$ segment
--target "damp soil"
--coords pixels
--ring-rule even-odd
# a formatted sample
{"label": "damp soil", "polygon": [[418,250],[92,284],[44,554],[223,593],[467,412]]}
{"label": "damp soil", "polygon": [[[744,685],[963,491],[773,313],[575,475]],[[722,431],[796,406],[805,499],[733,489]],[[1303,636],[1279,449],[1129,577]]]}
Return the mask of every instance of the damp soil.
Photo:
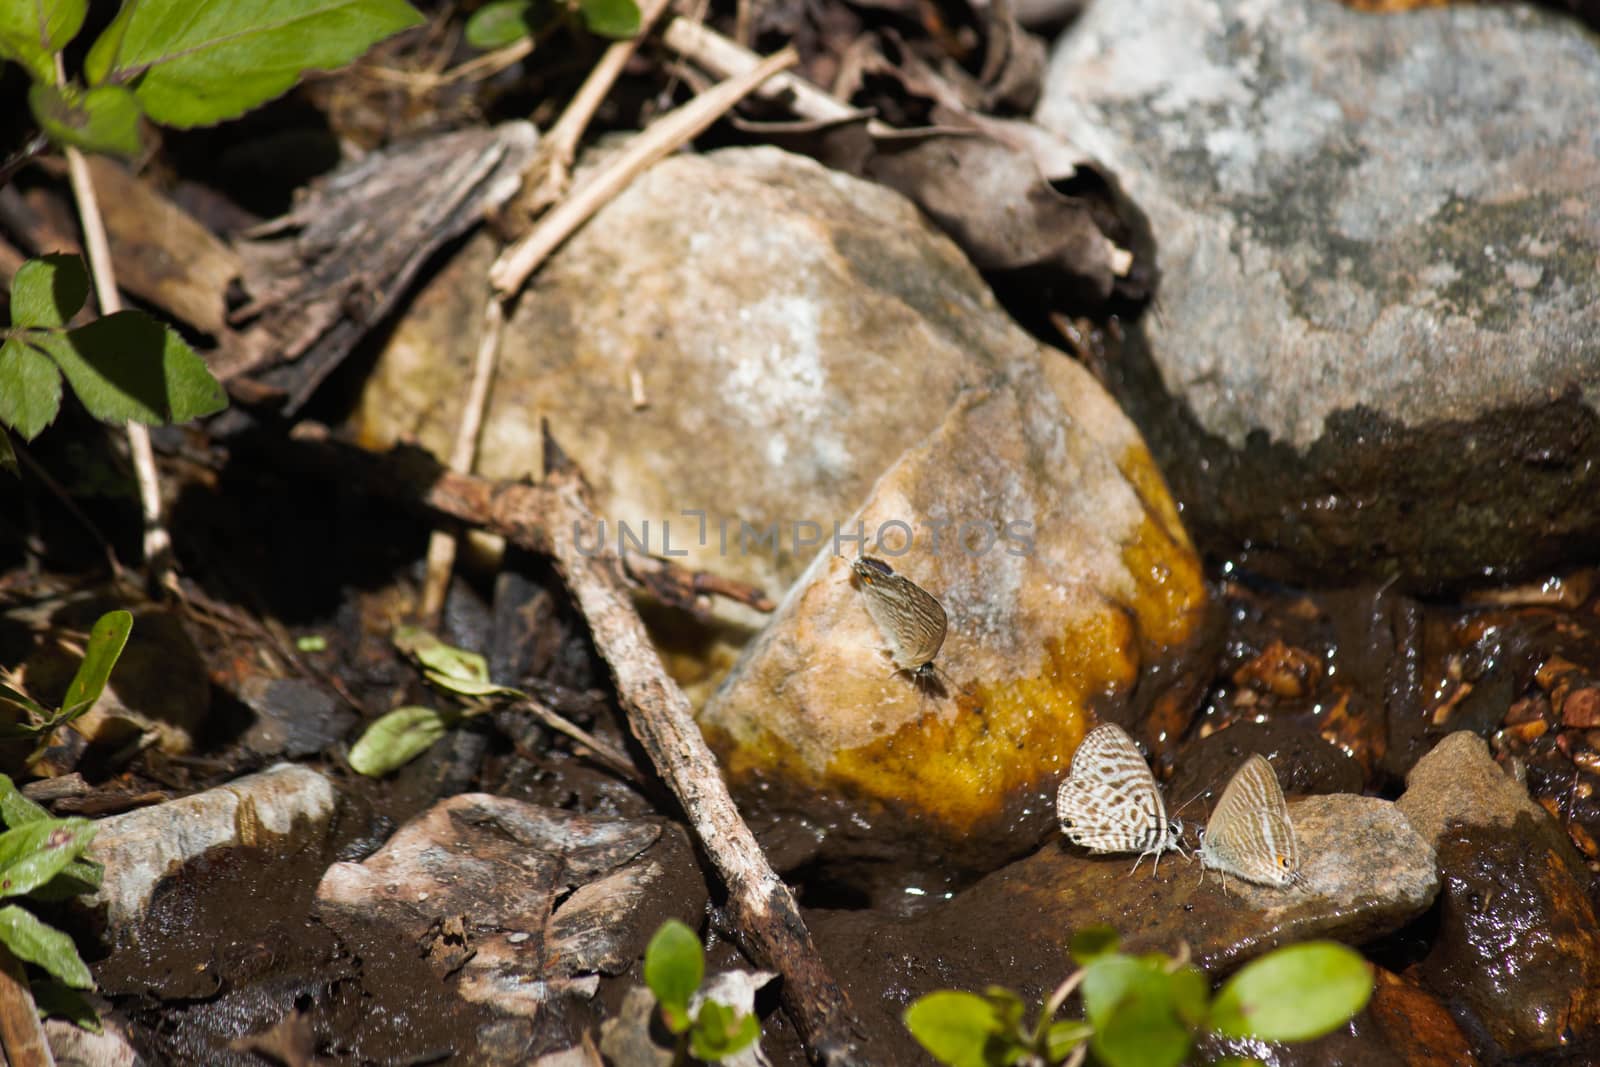
{"label": "damp soil", "polygon": [[[369,856],[398,827],[443,795],[483,791],[586,814],[620,817],[674,814],[659,789],[627,782],[581,758],[561,737],[501,714],[477,721],[389,780],[372,782],[349,773],[337,756],[360,724],[305,760],[334,775],[342,795],[336,830],[323,850],[268,861],[243,850],[201,859],[171,873],[134,936],[92,961],[98,983],[140,1050],[158,1064],[254,1064],[271,1042],[309,1034],[325,1063],[471,1062],[497,1020],[462,1000],[421,960],[415,943],[348,945],[313,916],[312,894],[327,863]],[[1171,764],[1168,795],[1201,809],[1247,750],[1270,756],[1290,793],[1359,792],[1395,797],[1412,762],[1438,737],[1463,727],[1490,736],[1499,759],[1522,764],[1535,797],[1559,817],[1588,870],[1596,869],[1595,729],[1567,727],[1551,701],[1559,679],[1540,668],[1557,657],[1571,666],[1560,678],[1564,703],[1600,675],[1600,581],[1582,571],[1481,604],[1415,600],[1384,586],[1319,594],[1243,578],[1220,564],[1214,570],[1223,648]],[[357,492],[232,466],[218,468],[210,495],[186,494],[175,529],[187,569],[212,590],[242,590],[286,640],[314,634],[328,642],[311,675],[318,687],[345,694],[361,718],[429,695],[387,641],[388,626],[413,599],[424,528]],[[914,996],[930,988],[1007,984],[1029,999],[1043,996],[1068,966],[1060,946],[1028,935],[1040,917],[1025,901],[959,921],[917,923],[914,953],[884,933],[946,906],[945,895],[907,895],[873,908],[898,873],[887,858],[870,870],[871,895],[844,870],[788,869],[824,955],[876,1031],[869,1046],[882,1063],[924,1062],[894,1020]],[[497,679],[540,689],[596,734],[631,752],[602,668],[554,575],[539,560],[514,556],[498,578],[457,583],[445,614],[445,640],[490,650]],[[227,780],[278,757],[245,747],[253,714],[228,696],[259,668],[261,633],[186,621],[214,678],[211,697],[225,713],[188,757],[137,757],[100,783],[101,791],[172,796]],[[595,1030],[639,978],[636,966],[604,978],[593,1001],[554,1006],[538,1025],[559,1038]],[[1427,918],[1374,948],[1377,957],[1449,973],[1474,966],[1474,956],[1437,955]],[[765,1047],[775,1064],[803,1064],[803,1053],[769,989],[763,996]],[[1478,901],[1485,939],[1506,924],[1526,926],[1518,896]],[[736,934],[713,923],[713,966],[743,965]],[[289,580],[308,542],[322,546],[310,567],[322,581]],[[1315,1055],[1281,1062],[1345,1062],[1335,1050],[1346,1034]],[[1378,1026],[1365,1017],[1354,1025],[1369,1052]],[[716,903],[720,893],[702,865],[698,892]],[[1455,849],[1516,851],[1515,839]],[[847,951],[872,934],[882,952]],[[1577,915],[1594,916],[1593,882]]]}

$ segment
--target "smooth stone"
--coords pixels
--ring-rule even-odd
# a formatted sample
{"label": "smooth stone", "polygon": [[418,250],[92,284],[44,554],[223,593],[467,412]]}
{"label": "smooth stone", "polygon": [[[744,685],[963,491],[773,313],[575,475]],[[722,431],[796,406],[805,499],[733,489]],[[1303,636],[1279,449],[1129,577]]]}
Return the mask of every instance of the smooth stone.
{"label": "smooth stone", "polygon": [[116,945],[137,934],[139,922],[162,883],[176,876],[188,863],[217,863],[226,852],[245,849],[261,857],[281,857],[284,863],[307,854],[314,855],[328,842],[338,797],[330,780],[305,766],[282,764],[194,795],[98,820],[96,837],[85,855],[105,865],[102,885],[97,892],[79,899],[82,907],[103,917],[105,941]]}
{"label": "smooth stone", "polygon": [[457,996],[500,1014],[536,1020],[536,1029],[555,1026],[561,1011],[551,1005],[564,998],[589,999],[596,993],[601,976],[621,973],[639,956],[656,928],[669,917],[697,918],[704,904],[704,889],[683,831],[654,821],[593,818],[483,794],[462,794],[441,802],[402,828],[378,851],[361,863],[335,863],[317,888],[315,914],[368,957],[401,959],[409,952],[411,968],[433,972],[433,985],[448,977]]}
{"label": "smooth stone", "polygon": [[[675,156],[643,173],[547,261],[506,327],[477,469],[492,477],[519,478],[541,470],[540,419],[595,485],[608,543],[641,543],[681,564],[753,583],[777,601],[848,524],[886,470],[944,429],[962,398],[1024,376],[1037,383],[1040,361],[1064,361],[1019,330],[960,251],[898,193],[769,147]],[[353,425],[373,448],[410,438],[447,455],[460,403],[438,383],[466,378],[473,357],[491,247],[474,241],[422,293],[395,331],[366,386]],[[677,613],[656,631],[669,667],[701,704],[766,617],[716,599],[707,604],[715,624],[704,634]],[[1070,412],[1110,445],[1106,460],[1126,464],[1139,494],[1176,531],[1170,500],[1132,428],[1085,375],[1065,372],[1089,397]],[[1175,601],[1199,588],[1192,557],[1182,532],[1169,560]],[[932,514],[895,516],[903,519],[1026,520],[1029,515],[988,514],[954,497]],[[1124,531],[1131,493],[1113,503],[1113,526]]]}
{"label": "smooth stone", "polygon": [[[752,820],[791,840],[808,834],[831,874],[868,892],[899,894],[908,882],[936,892],[963,871],[988,871],[1054,833],[1054,794],[1080,738],[1098,717],[1141,723],[1152,741],[1180,734],[1192,704],[1181,681],[1168,681],[1200,642],[1206,611],[1204,575],[1132,425],[1080,365],[1032,347],[1015,356],[1004,378],[964,396],[944,422],[884,474],[849,525],[877,531],[900,519],[924,529],[934,521],[983,516],[997,527],[1015,518],[1030,524],[1026,550],[1001,539],[982,552],[947,531],[942,545],[921,533],[909,552],[886,560],[941,600],[949,621],[938,661],[946,677],[923,687],[894,670],[844,555],[818,554],[699,719],[735,786],[754,796]],[[874,883],[889,856],[903,857],[911,869]]]}
{"label": "smooth stone", "polygon": [[1590,875],[1563,833],[1523,787],[1498,768],[1482,739],[1464,730],[1447,736],[1412,769],[1399,804],[1419,833],[1436,847],[1442,881],[1437,928],[1427,955],[1413,968],[1425,985],[1489,1034],[1505,1056],[1520,1056],[1600,1038],[1600,928],[1589,893]]}
{"label": "smooth stone", "polygon": [[1358,945],[1398,929],[1427,910],[1439,887],[1432,850],[1391,802],[1352,795],[1328,795],[1291,801],[1291,812],[1301,845],[1304,886],[1282,890],[1201,873],[1197,863],[1163,856],[1159,873],[1152,873],[1148,859],[1131,877],[1132,856],[1085,856],[1062,839],[988,877],[952,899],[908,920],[886,921],[880,915],[851,912],[813,913],[808,921],[826,958],[850,991],[867,1030],[886,1043],[875,1051],[882,1062],[915,1062],[906,1051],[898,1016],[913,998],[940,988],[1004,985],[1036,1003],[1076,968],[1065,950],[1074,932],[1102,923],[1118,931],[1127,950],[1174,953],[1187,944],[1195,963],[1216,979],[1272,948],[1313,938],[1330,938]]}
{"label": "smooth stone", "polygon": [[1175,760],[1175,769],[1165,789],[1171,808],[1200,802],[1202,807],[1213,805],[1230,779],[1250,755],[1260,753],[1270,761],[1286,794],[1360,793],[1364,783],[1360,766],[1345,751],[1306,729],[1303,723],[1270,719],[1265,722],[1241,721],[1184,743]]}
{"label": "smooth stone", "polygon": [[1319,0],[1264,4],[1233,0],[1100,0],[1058,40],[1037,118],[1108,166],[1147,220],[1161,283],[1137,338],[1108,360],[1118,391],[1168,474],[1198,543],[1296,583],[1394,577],[1428,589],[1533,569],[1587,552],[1600,532],[1600,197],[1600,139],[1588,106],[1600,96],[1600,50],[1592,33],[1559,13],[1519,4],[1441,6],[1377,16]]}

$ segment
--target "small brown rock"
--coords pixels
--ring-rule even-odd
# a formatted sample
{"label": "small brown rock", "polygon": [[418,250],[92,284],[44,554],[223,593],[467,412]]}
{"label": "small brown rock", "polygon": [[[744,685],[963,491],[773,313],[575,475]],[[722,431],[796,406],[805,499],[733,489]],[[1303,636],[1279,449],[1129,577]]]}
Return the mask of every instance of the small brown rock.
{"label": "small brown rock", "polygon": [[1493,762],[1482,739],[1462,731],[1448,736],[1413,768],[1399,806],[1422,835],[1436,844],[1442,883],[1439,926],[1430,951],[1415,970],[1427,987],[1474,1017],[1508,1056],[1553,1049],[1600,1034],[1600,927],[1587,892],[1589,875],[1582,859],[1543,808]]}

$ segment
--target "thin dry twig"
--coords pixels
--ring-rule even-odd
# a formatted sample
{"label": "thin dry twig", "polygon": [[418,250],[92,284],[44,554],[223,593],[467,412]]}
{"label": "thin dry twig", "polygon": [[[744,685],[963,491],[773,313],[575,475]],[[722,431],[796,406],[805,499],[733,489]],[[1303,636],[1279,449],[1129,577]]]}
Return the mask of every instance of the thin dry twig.
{"label": "thin dry twig", "polygon": [[548,255],[643,170],[698,135],[764,81],[798,61],[798,54],[790,47],[766,59],[747,75],[730,78],[657,120],[631,141],[628,147],[599,169],[590,181],[546,215],[525,236],[507,249],[490,270],[490,282],[504,299],[517,293]]}
{"label": "thin dry twig", "polygon": [[23,966],[9,950],[0,945],[0,1045],[6,1062],[13,1067],[55,1067],[55,1061],[48,1045]]}
{"label": "thin dry twig", "polygon": [[[446,469],[433,456],[417,448],[400,449],[383,456],[334,440],[326,427],[308,421],[295,425],[290,438],[307,446],[298,456],[293,448],[275,448],[270,458],[324,474],[333,468],[344,481],[498,535],[534,553],[551,555],[552,525],[559,520],[550,490],[546,486],[495,481]],[[769,613],[775,605],[760,588],[722,576],[688,569],[658,557],[629,555],[623,562],[629,576],[658,601],[693,611],[693,598],[711,594]]]}
{"label": "thin dry twig", "polygon": [[612,746],[581,728],[533,696],[525,695],[511,706],[516,710],[525,710],[546,727],[562,734],[590,751],[595,760],[625,779],[636,783],[640,782],[638,771],[627,757]]}
{"label": "thin dry twig", "polygon": [[654,23],[666,9],[671,0],[649,0],[640,7],[641,31],[630,39],[615,42],[609,46],[551,130],[546,140],[547,160],[559,182],[558,193],[564,190],[568,171],[576,156],[577,147],[601,104]]}
{"label": "thin dry twig", "polygon": [[592,553],[578,546],[577,531],[596,527],[588,484],[548,437],[544,446],[548,470],[545,485],[551,493],[553,558],[590,629],[596,648],[610,667],[620,700],[627,711],[631,731],[681,805],[693,833],[725,884],[738,935],[757,962],[783,974],[783,1004],[813,1059],[826,1063],[856,1063],[858,1025],[845,992],[832,980],[804,924],[794,897],[769,864],[730,796],[716,762],[693,717],[687,697],[663,667],[628,592],[620,557],[608,547]]}
{"label": "thin dry twig", "polygon": [[[758,54],[709,28],[699,21],[678,17],[667,24],[662,33],[663,43],[687,59],[718,77],[729,78],[751,72],[762,59]],[[862,113],[796,74],[780,73],[766,80],[754,92],[765,99],[784,99],[795,114],[806,119],[822,122],[843,121],[861,117]],[[868,131],[877,134],[892,133],[894,128],[878,119],[868,119]]]}
{"label": "thin dry twig", "polygon": [[[143,554],[152,586],[172,588],[171,567],[173,557],[171,540],[163,522],[159,478],[148,429],[137,422],[128,421],[126,430],[143,518]],[[122,310],[112,263],[109,242],[85,156],[74,147],[65,145],[70,181],[82,223],[84,240],[101,315],[107,316]]]}
{"label": "thin dry twig", "polygon": [[[477,448],[505,322],[505,310],[501,299],[491,295],[486,303],[473,372],[449,461],[450,469],[469,473],[476,463]],[[458,544],[452,531],[436,530],[431,533],[426,558],[425,577],[420,606],[420,616],[431,626],[435,626],[442,612]]]}

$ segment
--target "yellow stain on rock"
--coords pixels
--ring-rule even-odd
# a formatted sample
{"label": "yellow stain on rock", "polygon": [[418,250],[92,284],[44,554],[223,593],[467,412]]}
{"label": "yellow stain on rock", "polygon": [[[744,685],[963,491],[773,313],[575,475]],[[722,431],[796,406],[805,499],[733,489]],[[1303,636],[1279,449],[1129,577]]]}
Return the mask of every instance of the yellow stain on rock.
{"label": "yellow stain on rock", "polygon": [[1087,730],[1096,724],[1096,711],[1132,690],[1144,662],[1176,651],[1198,634],[1208,601],[1202,569],[1165,486],[1147,451],[1140,445],[1128,451],[1121,466],[1145,507],[1120,555],[1132,583],[1118,592],[1129,599],[1105,600],[1101,609],[1066,621],[1060,634],[1045,641],[1040,671],[1032,676],[997,680],[950,680],[946,697],[929,696],[926,713],[874,742],[837,753],[822,773],[810,768],[787,743],[763,731],[760,737],[736,744],[720,732],[712,738],[732,779],[780,781],[801,791],[817,790],[852,799],[876,818],[886,811],[905,812],[920,828],[958,840],[972,833],[1005,830],[1004,821],[1043,793],[1052,793]]}

